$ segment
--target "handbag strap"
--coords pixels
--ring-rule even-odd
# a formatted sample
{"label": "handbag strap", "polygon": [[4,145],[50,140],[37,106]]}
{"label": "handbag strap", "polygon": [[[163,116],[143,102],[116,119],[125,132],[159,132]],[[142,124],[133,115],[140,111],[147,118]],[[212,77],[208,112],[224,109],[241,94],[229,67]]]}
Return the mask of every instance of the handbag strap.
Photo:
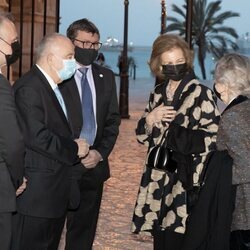
{"label": "handbag strap", "polygon": [[168,130],[169,129],[166,129],[163,134],[160,142],[158,145],[161,145],[166,146],[166,134]]}
{"label": "handbag strap", "polygon": [[[193,70],[183,78],[176,90],[174,96],[173,100],[171,102],[167,100],[166,90],[167,86],[169,83],[169,81],[164,83],[162,86],[162,91],[163,101],[164,105],[173,106],[175,110],[178,110],[181,106],[182,104],[181,99],[180,97],[187,83],[191,81],[191,80],[195,80],[195,76],[196,77]],[[166,129],[164,132],[160,142],[159,145],[162,145],[166,142],[163,141],[167,138],[165,136],[168,130]]]}

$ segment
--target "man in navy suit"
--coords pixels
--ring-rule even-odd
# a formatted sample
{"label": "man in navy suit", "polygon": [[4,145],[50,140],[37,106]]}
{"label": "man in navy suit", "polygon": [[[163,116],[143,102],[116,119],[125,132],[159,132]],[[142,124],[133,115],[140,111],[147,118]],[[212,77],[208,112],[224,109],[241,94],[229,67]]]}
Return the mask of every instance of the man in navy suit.
{"label": "man in navy suit", "polygon": [[[60,34],[54,33],[43,38],[37,49],[37,59],[36,63],[31,70],[18,80],[14,85],[16,103],[26,147],[25,166],[25,176],[27,179],[27,187],[25,191],[18,200],[18,223],[17,238],[14,238],[16,247],[15,249],[25,250],[46,249],[56,250],[59,242],[65,219],[66,212],[70,203],[72,203],[71,196],[73,187],[72,176],[73,165],[80,161],[80,158],[85,156],[88,152],[88,143],[83,139],[78,139],[74,140],[70,124],[68,120],[68,112],[58,86],[60,83],[73,75],[75,71],[74,47],[68,38]],[[78,200],[74,200],[72,204],[77,204]]]}
{"label": "man in navy suit", "polygon": [[7,79],[3,76],[1,71],[3,66],[12,64],[18,59],[20,52],[20,46],[17,37],[17,32],[14,24],[11,19],[11,17],[6,14],[0,14],[0,250],[9,250],[10,248],[12,229],[11,223],[12,219],[12,214],[16,209],[16,195],[19,195],[25,189],[26,181],[23,182],[24,150],[24,143],[17,120],[15,104],[11,86]]}
{"label": "man in navy suit", "polygon": [[108,158],[115,144],[119,132],[120,118],[118,108],[116,86],[114,74],[111,70],[94,63],[101,45],[99,31],[93,23],[86,19],[82,19],[74,22],[67,28],[67,35],[75,46],[75,56],[77,63],[77,69],[73,77],[61,85],[63,94],[69,115],[69,119],[72,124],[75,138],[85,138],[90,145],[90,150],[88,155],[75,168],[75,177],[78,181],[81,195],[81,201],[78,209],[70,211],[67,216],[66,250],[87,250],[92,248],[102,196],[103,184],[110,176]]}

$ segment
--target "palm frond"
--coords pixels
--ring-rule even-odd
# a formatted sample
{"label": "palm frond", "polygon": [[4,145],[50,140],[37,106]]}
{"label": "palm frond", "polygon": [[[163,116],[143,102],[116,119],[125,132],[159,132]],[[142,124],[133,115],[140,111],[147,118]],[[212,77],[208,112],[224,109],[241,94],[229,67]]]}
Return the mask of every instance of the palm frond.
{"label": "palm frond", "polygon": [[184,21],[182,20],[181,20],[175,17],[169,16],[168,16],[166,20],[167,24],[170,20],[170,22],[177,23],[181,23]]}
{"label": "palm frond", "polygon": [[[200,65],[204,64],[200,60],[205,60],[206,52],[210,52],[217,58],[223,55],[228,48],[236,49],[238,48],[236,42],[234,41],[238,36],[236,30],[230,27],[223,25],[225,21],[231,18],[240,16],[237,12],[229,11],[221,12],[221,0],[216,0],[212,2],[208,2],[207,0],[193,0],[193,12],[192,35],[192,41],[199,47],[199,61]],[[167,18],[167,32],[176,31],[181,35],[185,34],[186,13],[187,5],[185,0],[185,4],[179,7],[175,4],[172,5],[172,10],[181,18],[179,19],[173,16]],[[205,74],[202,75],[205,77]]]}
{"label": "palm frond", "polygon": [[202,27],[203,27],[204,23],[205,12],[204,7],[206,4],[206,0],[195,0],[193,6],[193,20],[195,24],[196,25]]}
{"label": "palm frond", "polygon": [[214,46],[219,47],[226,47],[227,44],[226,41],[225,37],[223,37],[219,35],[215,35],[213,36],[212,36],[207,39],[210,44],[211,42]]}
{"label": "palm frond", "polygon": [[214,32],[221,33],[225,33],[228,37],[228,35],[233,37],[237,39],[238,37],[238,36],[237,32],[233,28],[225,26],[223,26],[216,28],[215,26],[214,30],[213,28]]}
{"label": "palm frond", "polygon": [[181,35],[185,34],[185,24],[181,23],[173,23],[169,25],[168,25],[166,29],[166,32],[169,32],[176,31]]}
{"label": "palm frond", "polygon": [[205,25],[207,26],[211,24],[212,24],[211,21],[216,13],[217,12],[222,8],[220,7],[221,1],[215,1],[217,2],[213,2],[209,3],[209,4],[206,9],[205,20]]}
{"label": "palm frond", "polygon": [[217,59],[221,58],[225,53],[226,52],[223,47],[219,47],[213,46],[212,42],[210,45],[210,50],[209,52],[213,54],[213,56]]}
{"label": "palm frond", "polygon": [[180,8],[175,4],[172,4],[172,8],[173,12],[175,12],[179,14],[180,15],[185,19],[186,15],[186,13]]}
{"label": "palm frond", "polygon": [[228,11],[224,12],[220,14],[216,17],[213,18],[214,25],[215,24],[223,24],[221,23],[225,22],[225,20],[233,17],[239,17],[239,13],[231,12],[232,11]]}

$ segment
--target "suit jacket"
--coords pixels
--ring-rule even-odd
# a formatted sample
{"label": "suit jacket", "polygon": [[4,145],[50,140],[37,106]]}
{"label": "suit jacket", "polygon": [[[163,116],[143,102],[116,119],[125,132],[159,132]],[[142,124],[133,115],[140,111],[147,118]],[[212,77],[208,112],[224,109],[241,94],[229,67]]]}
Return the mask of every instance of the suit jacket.
{"label": "suit jacket", "polygon": [[[96,149],[101,155],[103,159],[94,169],[88,170],[80,164],[76,167],[75,172],[79,179],[84,172],[88,172],[93,177],[92,180],[93,185],[97,185],[103,182],[109,178],[110,174],[108,161],[108,157],[112,150],[116,141],[118,135],[120,122],[120,118],[117,99],[116,85],[114,75],[111,70],[95,64],[92,65],[92,70],[96,93],[96,111],[97,131],[95,140],[92,149]],[[75,138],[79,138],[83,122],[81,101],[78,89],[74,77],[60,85],[67,109],[69,118]]]}
{"label": "suit jacket", "polygon": [[9,212],[15,210],[16,203],[16,199],[15,190],[22,182],[23,173],[24,151],[24,145],[23,140],[18,124],[16,115],[16,111],[13,93],[12,92],[12,88],[7,80],[3,75],[0,75],[0,212]]}
{"label": "suit jacket", "polygon": [[250,149],[250,100],[243,96],[239,96],[239,97],[232,101],[223,113],[219,126],[217,138],[217,146],[219,150],[227,149],[230,155],[234,159],[233,170],[233,176],[232,180],[233,184],[237,186],[235,208],[233,215],[232,230],[250,230],[250,153],[249,155]]}
{"label": "suit jacket", "polygon": [[72,166],[77,160],[78,145],[73,141],[71,129],[53,90],[45,77],[37,67],[33,66],[34,67],[14,84],[15,95],[17,108],[26,146],[25,167],[25,175],[28,180],[26,190],[18,199],[18,211],[23,214],[33,216],[49,218],[55,218],[60,217],[66,212],[69,201],[71,182],[71,176]]}

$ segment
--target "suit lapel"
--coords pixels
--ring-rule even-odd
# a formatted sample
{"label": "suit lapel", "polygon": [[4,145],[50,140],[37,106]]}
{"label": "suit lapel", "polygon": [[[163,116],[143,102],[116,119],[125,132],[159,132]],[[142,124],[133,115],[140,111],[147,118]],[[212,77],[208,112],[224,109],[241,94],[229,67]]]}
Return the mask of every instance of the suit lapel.
{"label": "suit lapel", "polygon": [[100,124],[100,119],[99,121],[101,109],[102,105],[101,103],[102,99],[102,95],[104,92],[104,82],[103,80],[104,76],[100,71],[94,63],[92,66],[92,70],[95,87],[96,93],[96,112],[97,130]]}
{"label": "suit lapel", "polygon": [[53,104],[60,116],[65,125],[70,129],[68,121],[66,117],[56,96],[47,79],[46,78],[38,68],[39,67],[34,66],[35,75],[36,73],[45,87],[48,93],[51,97]]}
{"label": "suit lapel", "polygon": [[83,121],[82,115],[82,111],[80,95],[77,86],[74,76],[72,78],[64,82],[60,85],[59,86],[61,91],[64,98],[65,104],[68,111],[68,117],[71,128],[74,133],[74,138],[78,138],[80,134],[82,126],[82,119]]}
{"label": "suit lapel", "polygon": [[71,83],[72,87],[71,85],[72,96],[73,98],[75,97],[76,106],[74,107],[78,110],[75,111],[80,114],[82,120],[82,105],[80,96],[78,88],[74,77],[71,79]]}

